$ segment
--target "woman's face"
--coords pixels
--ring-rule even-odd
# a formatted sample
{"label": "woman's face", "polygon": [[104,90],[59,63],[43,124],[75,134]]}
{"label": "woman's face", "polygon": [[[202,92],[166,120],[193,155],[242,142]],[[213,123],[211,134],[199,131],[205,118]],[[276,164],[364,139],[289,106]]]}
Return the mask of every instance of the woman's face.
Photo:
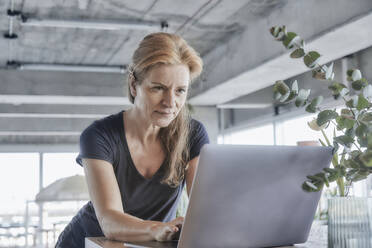
{"label": "woman's face", "polygon": [[149,120],[154,125],[161,127],[166,127],[174,120],[185,103],[190,79],[190,73],[188,67],[185,65],[181,64],[179,65],[162,65],[156,66],[147,72],[146,76],[141,84],[135,84],[135,91],[131,93],[135,96],[134,104],[141,112],[144,118]]}

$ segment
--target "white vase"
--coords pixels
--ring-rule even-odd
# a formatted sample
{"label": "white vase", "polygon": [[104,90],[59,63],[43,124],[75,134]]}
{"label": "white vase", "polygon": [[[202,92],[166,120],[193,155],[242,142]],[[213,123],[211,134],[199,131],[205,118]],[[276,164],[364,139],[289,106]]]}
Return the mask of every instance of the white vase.
{"label": "white vase", "polygon": [[336,197],[334,198],[328,199],[328,247],[333,248],[372,248],[372,198],[362,197]]}

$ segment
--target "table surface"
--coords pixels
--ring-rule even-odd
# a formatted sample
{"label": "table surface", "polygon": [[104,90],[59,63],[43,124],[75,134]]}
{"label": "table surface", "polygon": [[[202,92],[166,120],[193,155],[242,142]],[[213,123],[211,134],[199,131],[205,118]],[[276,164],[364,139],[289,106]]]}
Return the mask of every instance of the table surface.
{"label": "table surface", "polygon": [[[310,232],[309,237],[307,242],[303,244],[297,244],[293,246],[282,246],[279,248],[286,248],[284,247],[293,248],[327,248],[327,233],[328,229],[326,224],[325,226],[324,223],[318,221],[314,221]],[[85,248],[124,248],[126,247],[123,242],[113,241],[109,240],[104,237],[89,237],[85,239]]]}
{"label": "table surface", "polygon": [[[126,247],[123,242],[113,241],[109,240],[104,237],[87,237],[89,238],[85,238],[85,248],[124,248]],[[282,246],[279,248],[325,248],[328,246],[320,246],[311,244],[307,242],[308,243],[302,244],[297,244],[293,246]]]}

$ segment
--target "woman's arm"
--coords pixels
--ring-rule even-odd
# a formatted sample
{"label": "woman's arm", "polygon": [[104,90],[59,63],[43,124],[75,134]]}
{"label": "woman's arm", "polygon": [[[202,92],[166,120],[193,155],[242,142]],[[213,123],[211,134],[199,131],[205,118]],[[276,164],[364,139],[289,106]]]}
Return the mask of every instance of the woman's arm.
{"label": "woman's arm", "polygon": [[188,196],[190,197],[191,189],[192,185],[195,175],[198,166],[199,160],[199,156],[198,156],[189,161],[188,169],[186,171],[186,184]]}
{"label": "woman's arm", "polygon": [[146,221],[128,214],[124,213],[121,197],[119,189],[112,165],[107,161],[95,159],[83,159],[83,163],[89,192],[99,223],[104,234],[108,238],[123,241],[141,241],[156,240],[161,241],[170,240],[179,227],[182,223],[182,219],[176,219],[168,223],[164,223],[155,221]]}

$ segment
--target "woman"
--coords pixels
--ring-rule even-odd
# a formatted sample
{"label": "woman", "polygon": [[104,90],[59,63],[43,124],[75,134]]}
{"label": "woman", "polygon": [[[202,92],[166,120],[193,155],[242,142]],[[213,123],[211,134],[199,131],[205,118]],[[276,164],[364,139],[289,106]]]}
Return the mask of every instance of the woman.
{"label": "woman", "polygon": [[175,218],[177,206],[185,183],[189,195],[198,162],[198,158],[201,147],[210,141],[202,124],[195,120],[189,118],[185,103],[190,82],[200,75],[202,68],[202,60],[194,50],[179,36],[166,33],[154,33],[145,37],[133,55],[133,63],[129,68],[128,83],[129,89],[128,93],[130,101],[134,104],[132,108],[96,121],[83,131],[80,138],[80,153],[77,158],[77,162],[84,167],[91,201],[82,208],[60,235],[56,247],[84,247],[84,237],[95,236],[105,236],[110,239],[125,241],[171,240],[183,224],[183,217]]}

